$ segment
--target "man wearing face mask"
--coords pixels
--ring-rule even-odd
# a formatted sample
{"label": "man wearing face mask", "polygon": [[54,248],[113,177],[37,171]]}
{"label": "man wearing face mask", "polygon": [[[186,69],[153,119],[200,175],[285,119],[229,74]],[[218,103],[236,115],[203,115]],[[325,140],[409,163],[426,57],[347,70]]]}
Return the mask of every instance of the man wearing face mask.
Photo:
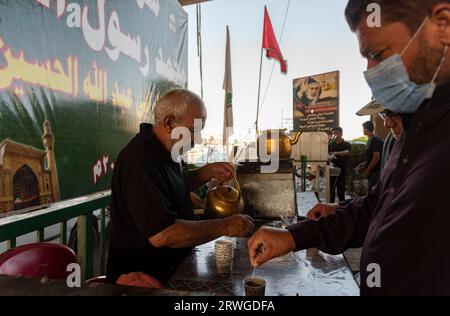
{"label": "man wearing face mask", "polygon": [[384,141],[382,149],[381,160],[381,170],[383,170],[389,158],[394,145],[397,139],[399,139],[403,131],[403,125],[401,117],[397,113],[384,109],[381,103],[372,98],[372,101],[359,110],[356,114],[359,116],[373,115],[377,115],[381,117],[383,121],[385,128],[389,130],[389,132]]}
{"label": "man wearing face mask", "polygon": [[[253,229],[252,218],[242,215],[236,215],[223,219],[195,221],[189,193],[214,178],[222,182],[227,181],[236,175],[234,169],[229,163],[210,164],[199,169],[187,171],[185,164],[179,158],[177,144],[180,140],[176,131],[186,131],[186,139],[181,139],[182,143],[193,146],[196,141],[200,142],[200,131],[195,131],[195,121],[201,122],[200,129],[204,126],[206,119],[206,109],[202,100],[195,94],[185,89],[176,89],[169,92],[158,101],[154,110],[155,124],[140,124],[140,131],[120,153],[115,163],[112,181],[111,225],[107,277],[108,281],[113,282],[131,279],[133,285],[137,283],[135,279],[143,275],[150,275],[162,283],[166,282],[177,266],[190,252],[194,246],[213,240],[221,236],[240,237],[247,236]],[[140,281],[145,284],[148,277],[142,277]]]}
{"label": "man wearing face mask", "polygon": [[[349,248],[363,247],[361,261],[361,295],[450,295],[450,245],[447,241],[450,218],[450,196],[447,183],[450,172],[450,140],[447,136],[450,122],[450,58],[448,50],[450,43],[450,1],[438,0],[349,0],[346,10],[346,17],[351,29],[356,33],[362,54],[368,61],[368,70],[365,75],[375,97],[388,110],[401,115],[404,131],[396,143],[378,184],[367,196],[355,199],[346,206],[337,208],[334,213],[315,221],[309,219],[282,229],[261,228],[249,241],[250,260],[255,266],[292,251],[315,247],[327,253],[338,254]],[[371,2],[380,4],[382,12],[382,27],[369,27],[367,23],[368,12],[367,7]]]}

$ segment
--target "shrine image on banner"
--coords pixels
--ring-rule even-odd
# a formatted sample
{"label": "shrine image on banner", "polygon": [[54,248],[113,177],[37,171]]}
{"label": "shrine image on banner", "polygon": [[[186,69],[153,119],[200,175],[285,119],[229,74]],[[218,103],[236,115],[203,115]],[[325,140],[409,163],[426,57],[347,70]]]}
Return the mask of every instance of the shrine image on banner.
{"label": "shrine image on banner", "polygon": [[329,132],[331,128],[339,126],[339,71],[327,73],[294,79],[293,82],[293,111],[294,131],[311,132],[325,131]]}
{"label": "shrine image on banner", "polygon": [[109,189],[115,161],[120,151],[137,133],[141,122],[151,122],[153,108],[158,98],[169,90],[178,87],[186,88],[188,75],[187,14],[177,0],[63,0],[2,0],[0,6],[0,214]]}

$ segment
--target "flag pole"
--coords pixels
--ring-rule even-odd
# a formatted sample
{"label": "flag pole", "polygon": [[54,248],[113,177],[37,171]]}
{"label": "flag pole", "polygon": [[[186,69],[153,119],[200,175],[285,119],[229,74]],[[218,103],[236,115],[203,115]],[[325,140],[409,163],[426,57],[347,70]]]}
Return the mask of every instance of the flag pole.
{"label": "flag pole", "polygon": [[279,48],[278,42],[277,42],[266,6],[264,6],[264,20],[263,35],[261,52],[260,65],[259,77],[258,92],[257,104],[256,121],[256,132],[258,136],[260,134],[259,127],[260,96],[261,88],[262,66],[263,50],[267,48],[267,57],[276,59],[280,62],[281,68],[281,72],[286,73],[287,71],[286,61],[284,59]]}
{"label": "flag pole", "polygon": [[225,74],[223,87],[225,91],[224,104],[224,110],[223,143],[223,147],[226,152],[226,162],[230,160],[229,153],[230,155],[229,142],[229,133],[230,129],[233,125],[232,106],[232,90],[231,67],[231,62],[230,41],[229,28],[227,24],[226,31],[226,43],[225,66]]}
{"label": "flag pole", "polygon": [[257,102],[256,122],[256,134],[259,135],[259,123],[258,125],[259,120],[259,116],[260,100],[261,81],[262,71],[262,66],[263,52],[263,48],[261,48],[260,66],[259,75],[258,93]]}
{"label": "flag pole", "polygon": [[[228,115],[227,111],[227,106],[228,102],[227,97],[227,92],[225,89],[224,106],[224,131],[223,136],[225,139],[222,144],[223,146],[224,144],[224,148],[226,151],[226,161],[229,162],[229,147],[228,130],[228,126],[229,124],[227,116]],[[226,144],[223,143],[225,142]]]}

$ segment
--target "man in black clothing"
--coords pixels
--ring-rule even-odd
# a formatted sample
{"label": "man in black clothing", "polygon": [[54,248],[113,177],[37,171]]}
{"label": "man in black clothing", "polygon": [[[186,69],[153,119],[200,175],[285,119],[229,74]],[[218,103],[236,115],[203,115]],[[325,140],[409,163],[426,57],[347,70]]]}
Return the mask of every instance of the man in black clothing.
{"label": "man in black clothing", "polygon": [[388,110],[384,110],[379,113],[379,115],[383,120],[385,128],[390,129],[390,131],[384,142],[382,153],[381,170],[383,170],[389,158],[396,141],[396,140],[400,138],[404,130],[402,121],[401,117],[396,113]]}
{"label": "man in black clothing", "polygon": [[330,179],[331,195],[330,202],[333,203],[335,202],[336,188],[337,190],[338,198],[340,202],[345,200],[345,193],[346,181],[348,173],[348,168],[347,166],[349,157],[351,154],[351,144],[347,142],[342,138],[343,134],[343,129],[340,127],[336,127],[332,129],[332,137],[333,141],[329,145],[329,150],[330,160],[332,164],[336,167],[340,168],[340,173],[338,177],[331,177]]}
{"label": "man in black clothing", "polygon": [[[224,163],[209,164],[199,169],[188,171],[184,162],[180,159],[183,149],[177,151],[177,142],[189,143],[192,147],[198,140],[195,129],[195,121],[200,120],[202,129],[206,119],[206,110],[202,100],[192,92],[182,89],[177,89],[171,91],[159,100],[154,110],[155,124],[140,124],[140,131],[121,152],[115,164],[112,183],[111,223],[107,278],[111,282],[116,282],[118,277],[139,271],[152,276],[162,283],[166,282],[178,265],[190,252],[192,247],[215,239],[221,236],[242,237],[247,236],[253,229],[252,219],[243,215],[236,215],[223,219],[195,221],[189,193],[214,178],[218,182],[225,182],[235,176],[234,168],[230,164]],[[178,137],[175,133],[185,131]]]}
{"label": "man in black clothing", "polygon": [[372,121],[368,121],[363,124],[363,131],[365,135],[369,138],[366,151],[366,161],[359,165],[358,168],[364,170],[363,174],[364,178],[367,178],[369,186],[368,187],[369,190],[374,187],[379,180],[380,176],[381,164],[381,158],[383,146],[383,140],[374,134],[374,125]]}
{"label": "man in black clothing", "polygon": [[[258,266],[273,258],[304,249],[313,248],[332,254],[339,254],[349,248],[362,247],[361,265],[361,295],[450,295],[450,243],[446,242],[448,234],[450,195],[448,191],[448,177],[450,173],[450,138],[446,137],[450,119],[450,0],[349,0],[346,10],[347,20],[351,28],[357,35],[361,52],[368,62],[368,68],[378,72],[382,79],[379,83],[384,85],[376,89],[371,86],[373,92],[384,92],[385,100],[382,105],[401,116],[404,131],[396,143],[378,184],[367,195],[353,200],[345,206],[341,206],[329,215],[316,220],[308,219],[287,227],[288,229],[262,228],[248,241],[251,265]],[[369,27],[366,21],[370,13],[366,6],[373,2],[380,4],[383,10],[381,27]],[[392,61],[401,67],[395,66],[396,71],[391,71]]]}

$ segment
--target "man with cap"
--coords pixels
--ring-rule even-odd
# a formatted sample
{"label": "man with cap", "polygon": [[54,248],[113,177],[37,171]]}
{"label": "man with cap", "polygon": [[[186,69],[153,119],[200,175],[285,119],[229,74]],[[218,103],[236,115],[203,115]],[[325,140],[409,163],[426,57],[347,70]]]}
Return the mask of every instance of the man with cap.
{"label": "man with cap", "polygon": [[360,116],[366,116],[379,115],[383,119],[384,127],[389,130],[389,132],[384,141],[381,158],[381,170],[383,170],[389,158],[394,145],[396,140],[399,139],[404,130],[403,129],[403,125],[401,117],[396,113],[388,110],[383,107],[383,105],[374,98],[369,103],[359,110],[356,114]]}

